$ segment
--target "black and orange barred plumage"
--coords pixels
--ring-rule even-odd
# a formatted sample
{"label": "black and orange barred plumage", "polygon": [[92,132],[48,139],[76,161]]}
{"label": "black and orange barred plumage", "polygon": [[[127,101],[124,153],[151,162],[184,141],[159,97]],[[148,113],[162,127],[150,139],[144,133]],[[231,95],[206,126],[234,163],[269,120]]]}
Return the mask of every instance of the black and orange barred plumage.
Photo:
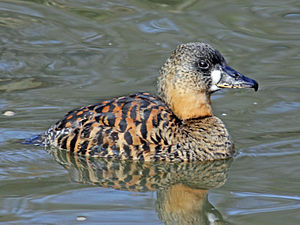
{"label": "black and orange barred plumage", "polygon": [[177,131],[178,127],[176,126],[179,121],[162,101],[146,93],[139,93],[130,96],[115,98],[111,100],[95,105],[86,106],[72,111],[67,114],[65,118],[50,128],[47,134],[49,138],[48,141],[52,145],[80,154],[95,155],[102,157],[127,159],[141,159],[149,160],[150,154],[157,158],[165,146],[169,147],[173,145],[172,141]]}
{"label": "black and orange barred plumage", "polygon": [[213,116],[210,103],[210,95],[218,89],[226,87],[232,88],[253,87],[257,90],[257,83],[230,68],[221,54],[209,45],[201,43],[190,43],[178,46],[162,68],[158,84],[159,97],[155,97],[147,93],[139,93],[107,100],[95,105],[86,106],[72,111],[50,128],[41,138],[44,144],[67,150],[73,153],[99,157],[153,161],[192,161],[197,160],[201,161],[227,158],[233,155],[234,151],[228,132],[220,118]]}
{"label": "black and orange barred plumage", "polygon": [[[48,130],[48,143],[53,146],[68,150],[75,153],[101,157],[127,159],[136,159],[150,161],[161,160],[174,161],[187,161],[209,159],[212,154],[206,151],[204,147],[200,143],[198,146],[192,143],[193,138],[190,131],[186,129],[192,122],[196,133],[201,128],[203,135],[215,131],[225,140],[224,144],[231,146],[229,136],[222,122],[215,117],[202,118],[199,122],[193,120],[184,122],[178,119],[163,102],[147,93],[140,93],[123,97],[115,98],[96,105],[87,106],[71,111],[61,120]],[[211,146],[208,150],[217,154],[218,148],[218,144]],[[214,127],[208,126],[202,120],[212,121],[217,122]],[[225,158],[229,156],[219,151],[219,158]],[[223,142],[218,143],[224,150]],[[189,151],[189,149],[193,149],[197,154]],[[204,136],[201,141],[206,141]]]}

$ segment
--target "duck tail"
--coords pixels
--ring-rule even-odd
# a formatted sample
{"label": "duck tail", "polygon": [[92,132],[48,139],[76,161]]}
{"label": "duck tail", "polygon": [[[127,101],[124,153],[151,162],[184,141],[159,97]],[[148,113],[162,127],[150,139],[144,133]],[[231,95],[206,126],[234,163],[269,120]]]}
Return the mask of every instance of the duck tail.
{"label": "duck tail", "polygon": [[45,146],[47,144],[46,141],[45,135],[37,135],[30,138],[26,139],[21,143],[25,144],[29,144],[39,146]]}

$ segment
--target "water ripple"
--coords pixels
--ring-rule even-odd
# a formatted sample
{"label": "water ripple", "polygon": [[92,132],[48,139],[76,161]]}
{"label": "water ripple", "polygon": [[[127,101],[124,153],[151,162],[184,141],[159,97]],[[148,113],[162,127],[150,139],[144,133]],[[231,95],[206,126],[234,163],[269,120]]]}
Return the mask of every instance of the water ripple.
{"label": "water ripple", "polygon": [[179,31],[179,28],[170,20],[166,18],[161,18],[163,19],[153,20],[152,20],[148,22],[139,24],[139,28],[144,32],[149,33],[158,33],[172,31]]}
{"label": "water ripple", "polygon": [[231,192],[232,195],[239,197],[258,197],[275,198],[275,199],[277,198],[281,199],[294,200],[300,201],[300,196],[294,196],[280,195],[264,193],[260,193],[244,192]]}
{"label": "water ripple", "polygon": [[[246,215],[259,213],[274,212],[291,210],[300,209],[300,202],[294,202],[296,201],[300,201],[300,197],[298,196],[287,196],[285,195],[267,194],[256,193],[246,192],[237,193],[235,192],[230,193],[235,197],[244,199],[240,201],[247,200],[244,198],[251,198],[251,199],[248,203],[248,205],[244,205],[244,209],[236,209],[228,210],[228,214],[231,215]],[[260,207],[257,206],[258,202],[262,206]],[[276,199],[281,200],[277,202]],[[286,201],[288,202],[282,202],[282,200]],[[253,208],[250,207],[253,206]]]}
{"label": "water ripple", "polygon": [[280,101],[282,102],[277,102],[263,111],[259,112],[262,114],[279,114],[288,112],[298,110],[296,111],[300,110],[300,102],[286,102]]}
{"label": "water ripple", "polygon": [[265,143],[247,148],[248,149],[241,150],[238,157],[246,157],[244,156],[253,157],[269,157],[280,156],[295,155],[299,155],[300,153],[299,151],[300,147],[300,142],[299,138],[294,140],[283,140],[275,142],[267,143]]}
{"label": "water ripple", "polygon": [[284,14],[284,16],[282,17],[289,19],[296,20],[293,22],[298,22],[299,23],[300,16],[300,12],[298,13],[288,13]]}
{"label": "water ripple", "polygon": [[[0,59],[0,71],[3,72],[11,72],[19,69],[25,66],[25,63],[21,61],[17,61],[13,60],[2,59],[1,61]],[[1,78],[0,81],[1,83]]]}

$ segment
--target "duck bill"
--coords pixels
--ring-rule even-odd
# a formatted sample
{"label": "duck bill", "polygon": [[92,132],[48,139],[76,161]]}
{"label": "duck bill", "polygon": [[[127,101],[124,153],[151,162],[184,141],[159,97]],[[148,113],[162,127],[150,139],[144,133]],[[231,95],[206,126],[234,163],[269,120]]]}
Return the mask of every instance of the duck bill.
{"label": "duck bill", "polygon": [[227,66],[222,66],[220,67],[221,73],[221,77],[220,81],[216,84],[217,87],[222,88],[254,88],[255,91],[259,90],[258,89],[258,83],[254,80],[243,75],[230,67],[226,65]]}

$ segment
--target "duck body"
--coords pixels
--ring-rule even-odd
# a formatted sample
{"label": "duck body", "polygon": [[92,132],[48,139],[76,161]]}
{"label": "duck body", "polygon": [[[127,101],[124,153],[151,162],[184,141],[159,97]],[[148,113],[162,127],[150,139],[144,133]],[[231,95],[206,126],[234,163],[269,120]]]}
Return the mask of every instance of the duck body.
{"label": "duck body", "polygon": [[162,100],[147,93],[138,93],[132,95],[116,98],[93,105],[83,107],[69,112],[63,119],[59,121],[46,132],[45,137],[45,144],[49,145],[70,151],[77,154],[99,157],[153,161],[198,161],[228,158],[233,154],[233,147],[228,133],[222,121],[216,117],[207,117],[182,121],[175,116],[169,108]]}
{"label": "duck body", "polygon": [[229,67],[220,53],[209,45],[197,42],[179,45],[161,69],[158,81],[158,98],[147,93],[140,93],[111,99],[95,105],[85,106],[67,113],[65,117],[49,128],[41,138],[41,142],[48,146],[64,149],[72,153],[89,156],[111,158],[151,161],[203,161],[230,158],[234,153],[233,143],[226,128],[222,121],[213,115],[211,105],[210,97],[212,93],[222,88],[234,88],[253,87],[256,91],[258,87],[257,82],[246,77]]}

